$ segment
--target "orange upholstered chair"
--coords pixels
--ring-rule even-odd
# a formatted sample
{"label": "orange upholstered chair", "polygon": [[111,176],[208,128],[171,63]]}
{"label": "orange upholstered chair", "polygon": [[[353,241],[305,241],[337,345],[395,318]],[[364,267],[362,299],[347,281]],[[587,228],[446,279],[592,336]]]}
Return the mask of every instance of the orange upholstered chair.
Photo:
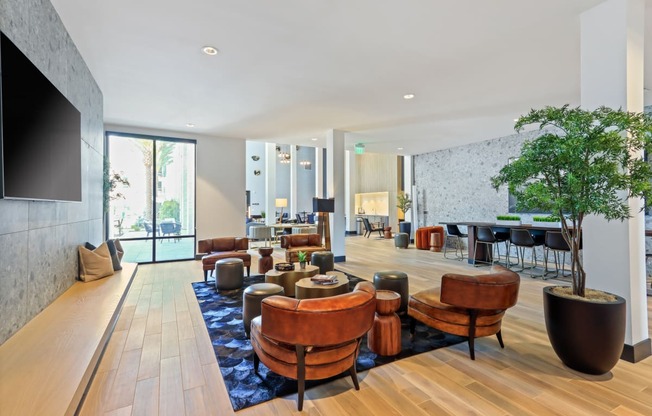
{"label": "orange upholstered chair", "polygon": [[416,320],[441,331],[461,336],[468,337],[468,341],[471,360],[475,359],[474,350],[474,338],[496,335],[502,348],[504,348],[501,333],[501,323],[506,310],[516,304],[519,290],[520,278],[518,274],[500,266],[493,266],[490,274],[471,276],[456,274],[445,274],[442,278],[441,287],[422,291],[411,296],[408,305],[408,315],[413,318],[410,330],[414,336]]}
{"label": "orange upholstered chair", "polygon": [[428,226],[418,228],[415,235],[415,243],[417,249],[428,250],[430,249],[431,234],[436,233],[440,235],[440,250],[443,245],[445,240],[445,235],[443,226]]}
{"label": "orange upholstered chair", "polygon": [[263,299],[261,307],[262,314],[251,321],[251,341],[254,351],[254,369],[258,370],[259,362],[263,362],[273,372],[298,381],[298,410],[302,411],[305,380],[325,379],[348,371],[357,391],[359,387],[355,365],[363,335],[367,333],[373,325],[376,305],[375,289],[371,283],[366,281],[358,284],[351,293],[322,298],[299,300],[281,296],[271,296]]}

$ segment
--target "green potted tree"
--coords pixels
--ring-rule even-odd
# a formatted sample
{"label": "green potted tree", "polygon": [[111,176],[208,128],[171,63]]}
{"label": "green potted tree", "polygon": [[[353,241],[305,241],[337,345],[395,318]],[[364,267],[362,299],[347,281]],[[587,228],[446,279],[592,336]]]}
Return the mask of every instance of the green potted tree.
{"label": "green potted tree", "polygon": [[542,134],[523,144],[519,158],[504,166],[492,180],[494,188],[507,184],[511,193],[517,196],[519,209],[540,208],[561,218],[561,232],[571,251],[572,286],[544,287],[544,310],[548,336],[557,355],[568,367],[590,374],[602,374],[610,371],[619,359],[624,344],[625,324],[625,300],[619,296],[586,288],[586,275],[580,254],[583,222],[587,215],[599,215],[608,220],[625,220],[631,216],[627,198],[652,198],[652,168],[641,156],[642,150],[652,151],[652,119],[647,115],[602,107],[592,111],[566,106],[534,110],[516,120],[515,131],[521,131],[525,125],[537,124]]}
{"label": "green potted tree", "polygon": [[[404,215],[411,209],[412,205],[412,201],[409,197],[409,193],[401,192],[397,196],[397,203],[396,207],[400,209]],[[411,222],[405,221],[401,221],[399,224],[399,230],[403,233],[407,233],[409,237],[411,234]]]}

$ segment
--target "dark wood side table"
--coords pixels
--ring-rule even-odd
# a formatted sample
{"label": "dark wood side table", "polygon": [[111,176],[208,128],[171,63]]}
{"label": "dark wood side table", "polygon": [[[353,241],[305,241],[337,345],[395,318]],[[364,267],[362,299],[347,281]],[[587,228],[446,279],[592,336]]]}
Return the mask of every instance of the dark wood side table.
{"label": "dark wood side table", "polygon": [[373,325],[367,336],[367,343],[370,350],[378,355],[387,356],[398,355],[401,351],[401,322],[396,312],[399,308],[401,303],[401,297],[397,292],[386,290],[376,290],[376,312]]}

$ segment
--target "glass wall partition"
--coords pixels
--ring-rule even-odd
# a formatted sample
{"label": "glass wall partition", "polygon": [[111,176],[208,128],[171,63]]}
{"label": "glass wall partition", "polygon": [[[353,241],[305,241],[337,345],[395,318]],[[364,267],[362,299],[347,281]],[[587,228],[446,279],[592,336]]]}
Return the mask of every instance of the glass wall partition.
{"label": "glass wall partition", "polygon": [[110,132],[107,136],[107,146],[109,158],[109,175],[117,174],[129,183],[118,182],[110,194],[108,218],[108,238],[119,238],[125,250],[124,261],[143,263],[164,261],[194,259],[195,242],[195,141]]}

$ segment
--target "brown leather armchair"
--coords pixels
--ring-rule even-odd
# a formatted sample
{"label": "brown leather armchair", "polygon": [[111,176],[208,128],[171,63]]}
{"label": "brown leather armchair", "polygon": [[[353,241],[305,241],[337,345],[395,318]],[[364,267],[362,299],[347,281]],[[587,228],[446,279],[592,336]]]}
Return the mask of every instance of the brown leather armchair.
{"label": "brown leather armchair", "polygon": [[326,250],[322,243],[322,239],[319,234],[313,233],[315,234],[290,234],[281,236],[281,247],[286,249],[285,255],[286,257],[286,261],[290,263],[298,262],[298,252],[301,251],[307,254],[308,259],[310,259],[313,252],[322,251]]}
{"label": "brown leather armchair", "polygon": [[474,276],[455,274],[445,274],[442,278],[441,287],[422,291],[411,296],[408,305],[408,315],[412,317],[410,332],[414,336],[416,320],[424,323],[429,326],[447,333],[468,337],[468,341],[471,359],[475,360],[474,347],[474,338],[496,335],[502,348],[504,348],[501,332],[501,323],[506,310],[516,304],[519,290],[520,278],[518,274],[500,266],[493,266],[489,274]]}
{"label": "brown leather armchair", "polygon": [[247,251],[249,245],[248,238],[230,237],[222,237],[209,239],[198,240],[198,253],[203,254],[202,263],[204,274],[204,280],[207,281],[208,271],[215,270],[215,261],[228,258],[237,258],[242,259],[247,271],[247,276],[250,276],[251,256]]}
{"label": "brown leather armchair", "polygon": [[302,411],[305,380],[326,378],[340,374],[348,369],[357,391],[359,387],[355,365],[363,335],[367,333],[373,324],[376,304],[375,290],[371,282],[360,282],[351,293],[329,297],[299,300],[281,296],[273,296],[263,299],[261,307],[262,315],[253,319],[251,325],[251,341],[254,351],[254,367],[257,372],[261,361],[273,372],[298,381],[298,410]]}

